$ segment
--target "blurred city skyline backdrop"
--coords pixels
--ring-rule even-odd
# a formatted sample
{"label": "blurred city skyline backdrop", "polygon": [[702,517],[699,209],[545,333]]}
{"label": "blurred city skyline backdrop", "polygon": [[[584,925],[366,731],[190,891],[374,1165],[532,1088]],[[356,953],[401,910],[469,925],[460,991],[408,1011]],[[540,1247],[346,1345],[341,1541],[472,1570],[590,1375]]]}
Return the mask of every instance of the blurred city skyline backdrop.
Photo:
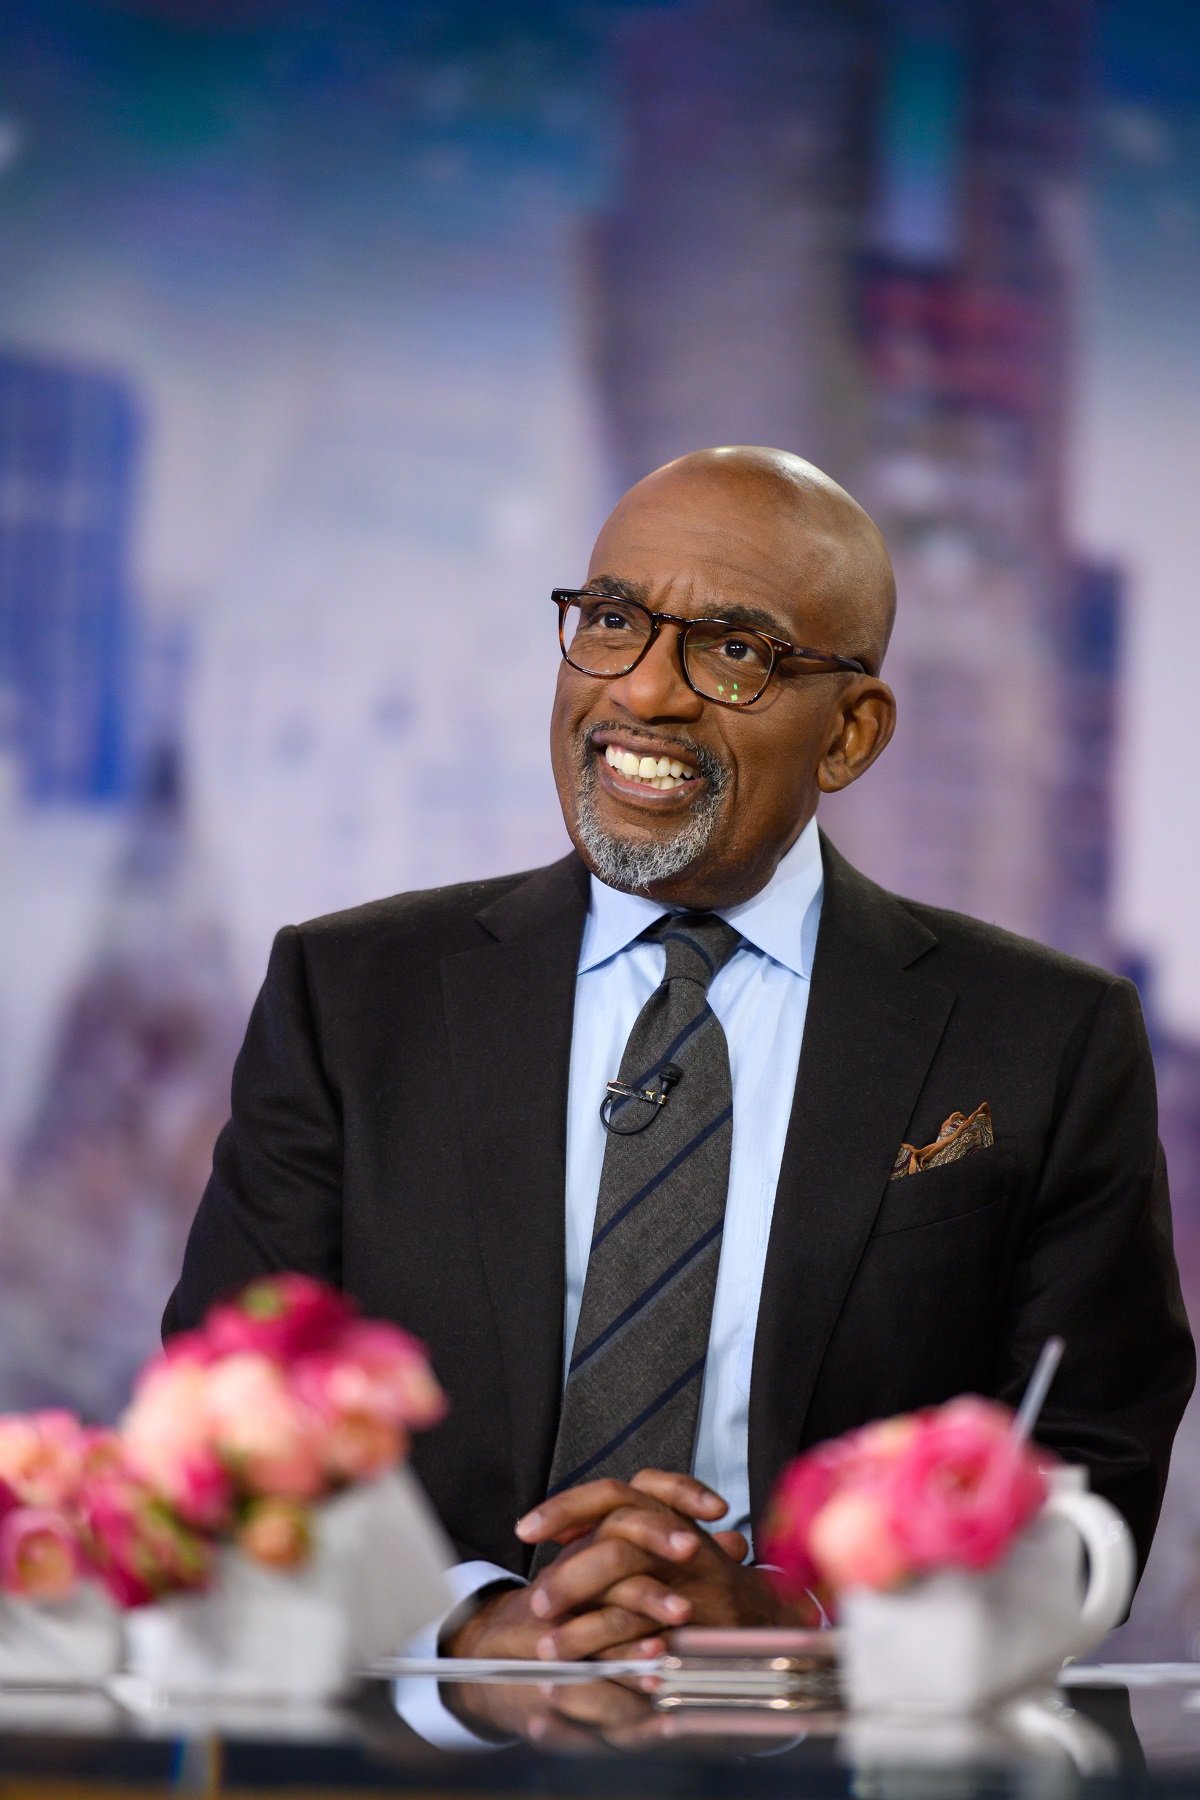
{"label": "blurred city skyline backdrop", "polygon": [[[901,617],[886,671],[901,701],[897,741],[860,787],[822,807],[822,824],[867,872],[900,891],[990,918],[1137,978],[1154,1036],[1186,1287],[1200,1296],[1200,835],[1181,713],[1200,663],[1192,473],[1200,458],[1200,13],[1182,0],[460,0],[411,6],[372,0],[6,0],[0,112],[0,1405],[59,1399],[109,1415],[149,1348],[227,1102],[229,1067],[278,926],[380,894],[534,865],[565,848],[545,747],[557,658],[549,587],[580,580],[594,532],[621,488],[667,458],[708,442],[778,442],[824,466],[877,516],[896,558]],[[1200,1628],[1200,1505],[1178,1477],[1130,1646],[1191,1647]],[[1190,1421],[1181,1466],[1200,1473],[1200,1432]]]}

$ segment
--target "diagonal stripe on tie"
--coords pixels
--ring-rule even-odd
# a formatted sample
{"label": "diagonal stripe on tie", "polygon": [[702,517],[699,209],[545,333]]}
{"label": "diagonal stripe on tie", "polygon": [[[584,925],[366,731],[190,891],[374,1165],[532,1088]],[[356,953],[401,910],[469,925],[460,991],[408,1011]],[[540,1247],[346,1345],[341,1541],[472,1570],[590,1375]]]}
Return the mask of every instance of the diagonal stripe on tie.
{"label": "diagonal stripe on tie", "polygon": [[[627,1481],[644,1465],[690,1471],[724,1220],[732,1130],[732,1088],[725,1034],[707,1002],[708,985],[741,941],[734,930],[715,915],[666,916],[648,935],[662,942],[667,956],[664,978],[636,1019],[622,1057],[619,1080],[639,1090],[654,1081],[665,1062],[675,1064],[680,1079],[643,1129],[628,1129],[644,1102],[632,1101],[606,1142],[593,1237],[548,1491],[607,1475]],[[535,1555],[535,1570],[555,1552],[547,1545]]]}
{"label": "diagonal stripe on tie", "polygon": [[703,1373],[705,1361],[703,1355],[678,1376],[611,1440],[602,1446],[584,1462],[552,1484],[548,1491],[552,1495],[577,1484],[585,1478],[599,1478],[601,1463],[620,1450],[621,1446],[693,1382],[698,1382]]}
{"label": "diagonal stripe on tie", "polygon": [[643,1200],[649,1197],[662,1183],[675,1174],[682,1164],[714,1135],[731,1122],[733,1106],[729,1106],[703,1127],[687,1144],[682,1147],[665,1167],[655,1173],[648,1182],[626,1201],[594,1234],[591,1247],[593,1252],[614,1228]]}
{"label": "diagonal stripe on tie", "polygon": [[584,1348],[575,1352],[570,1365],[571,1372],[581,1366],[615,1337],[619,1331],[665,1290],[678,1275],[722,1233],[724,1224],[723,1220],[717,1222],[680,1256],[675,1263],[645,1289],[600,1335]]}
{"label": "diagonal stripe on tie", "polygon": [[688,1023],[673,1042],[669,1044],[665,1050],[657,1054],[655,1062],[634,1078],[630,1085],[638,1088],[643,1087],[664,1063],[673,1061],[683,1046],[706,1022],[705,1015],[701,1014]]}

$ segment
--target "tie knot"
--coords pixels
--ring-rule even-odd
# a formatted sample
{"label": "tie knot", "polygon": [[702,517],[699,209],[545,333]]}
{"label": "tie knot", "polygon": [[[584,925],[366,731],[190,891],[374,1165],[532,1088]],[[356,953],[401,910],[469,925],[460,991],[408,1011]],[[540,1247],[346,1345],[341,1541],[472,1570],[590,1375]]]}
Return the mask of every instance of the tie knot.
{"label": "tie knot", "polygon": [[729,959],[741,941],[739,933],[716,914],[685,914],[666,915],[648,934],[664,944],[666,954],[665,980],[683,979],[690,980],[706,989],[713,978]]}

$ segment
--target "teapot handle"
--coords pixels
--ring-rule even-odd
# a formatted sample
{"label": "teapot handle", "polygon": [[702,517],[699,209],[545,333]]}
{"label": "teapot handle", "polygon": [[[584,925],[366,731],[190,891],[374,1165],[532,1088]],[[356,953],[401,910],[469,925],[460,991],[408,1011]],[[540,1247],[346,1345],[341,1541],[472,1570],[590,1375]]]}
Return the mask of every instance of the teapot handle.
{"label": "teapot handle", "polygon": [[1136,1573],[1136,1559],[1132,1537],[1124,1520],[1111,1504],[1099,1496],[1080,1490],[1056,1489],[1048,1497],[1043,1512],[1062,1517],[1074,1525],[1082,1538],[1088,1555],[1088,1580],[1070,1653],[1076,1655],[1088,1652],[1122,1620],[1132,1594]]}

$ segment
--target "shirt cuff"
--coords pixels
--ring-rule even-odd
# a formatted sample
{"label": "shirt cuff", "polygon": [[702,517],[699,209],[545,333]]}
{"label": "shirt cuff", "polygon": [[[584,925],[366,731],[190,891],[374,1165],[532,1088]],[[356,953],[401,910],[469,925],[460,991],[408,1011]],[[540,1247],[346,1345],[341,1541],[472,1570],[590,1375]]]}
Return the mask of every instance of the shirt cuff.
{"label": "shirt cuff", "polygon": [[[434,1746],[446,1750],[485,1751],[504,1747],[497,1739],[486,1739],[475,1734],[444,1706],[440,1697],[440,1683],[433,1677],[416,1676],[398,1679],[393,1686],[393,1703],[398,1714],[411,1729]],[[461,1621],[469,1604],[486,1588],[498,1583],[513,1586],[527,1585],[510,1571],[482,1559],[455,1565],[446,1572],[446,1581],[454,1598],[454,1605],[405,1644],[402,1654],[416,1658],[432,1658],[441,1654],[441,1642]]]}

